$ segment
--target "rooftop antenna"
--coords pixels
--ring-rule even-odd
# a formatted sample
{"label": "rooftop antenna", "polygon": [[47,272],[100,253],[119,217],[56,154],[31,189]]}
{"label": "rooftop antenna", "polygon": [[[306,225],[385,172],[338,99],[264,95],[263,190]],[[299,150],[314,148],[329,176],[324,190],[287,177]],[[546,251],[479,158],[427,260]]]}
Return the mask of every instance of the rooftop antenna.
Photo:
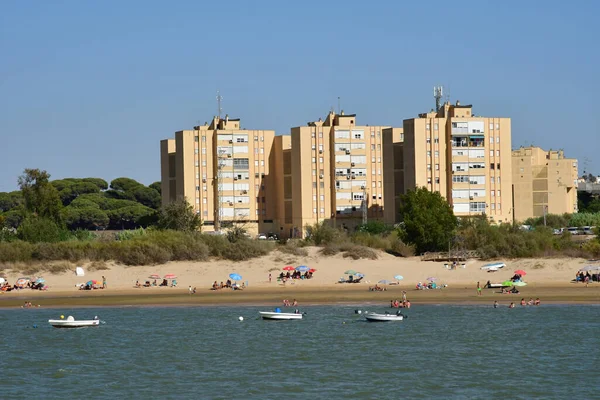
{"label": "rooftop antenna", "polygon": [[450,103],[450,87],[448,84],[446,92],[445,99],[447,103]]}
{"label": "rooftop antenna", "polygon": [[439,112],[441,105],[441,100],[443,96],[443,87],[441,86],[434,86],[433,90],[435,101],[436,99],[436,112]]}
{"label": "rooftop antenna", "polygon": [[221,100],[222,102],[223,98],[220,94],[220,92],[221,91],[217,90],[217,96],[216,96],[218,107],[218,115],[219,119],[221,119],[222,109],[221,104]]}

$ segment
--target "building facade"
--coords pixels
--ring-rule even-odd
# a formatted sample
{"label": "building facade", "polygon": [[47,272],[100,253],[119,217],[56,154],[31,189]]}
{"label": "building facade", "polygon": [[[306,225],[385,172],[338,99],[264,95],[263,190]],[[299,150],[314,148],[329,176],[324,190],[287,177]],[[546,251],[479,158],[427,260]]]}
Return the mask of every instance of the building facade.
{"label": "building facade", "polygon": [[403,192],[420,186],[441,193],[450,203],[456,216],[464,217],[485,215],[493,223],[513,222],[512,200],[511,145],[511,118],[497,118],[477,116],[473,114],[471,105],[461,105],[458,101],[453,105],[447,102],[436,111],[420,114],[418,118],[404,120],[403,126],[404,130],[403,151],[404,175]]}
{"label": "building facade", "polygon": [[355,114],[347,115],[342,112],[338,114],[330,112],[325,119],[309,123],[305,126],[291,128],[291,144],[292,226],[292,236],[304,236],[305,226],[323,222],[330,223],[336,227],[351,229],[369,219],[384,220],[384,191],[383,132],[390,127],[378,126],[358,126]]}
{"label": "building facade", "polygon": [[163,205],[178,199],[186,199],[203,220],[203,230],[208,231],[229,226],[234,223],[239,224],[252,233],[272,231],[277,210],[275,206],[277,198],[274,182],[275,176],[270,173],[275,163],[272,152],[275,134],[273,130],[242,130],[239,119],[231,119],[227,116],[223,119],[214,117],[211,123],[174,133],[176,138],[161,141],[161,184]]}
{"label": "building facade", "polygon": [[565,158],[563,151],[546,151],[538,147],[522,147],[512,152],[512,168],[514,191],[514,198],[515,220],[521,222],[531,217],[539,217],[545,214],[560,214],[577,212],[577,194],[578,164],[576,159]]}

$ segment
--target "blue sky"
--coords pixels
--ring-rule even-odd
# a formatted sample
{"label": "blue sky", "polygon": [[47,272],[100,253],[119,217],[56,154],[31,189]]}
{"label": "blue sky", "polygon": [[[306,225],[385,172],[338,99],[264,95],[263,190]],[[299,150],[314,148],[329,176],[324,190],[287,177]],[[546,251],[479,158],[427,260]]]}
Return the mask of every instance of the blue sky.
{"label": "blue sky", "polygon": [[551,149],[563,148],[568,156],[580,159],[580,168],[600,175],[600,113],[599,54],[598,50],[600,3],[589,1],[558,2],[488,1],[439,2],[365,1],[214,1],[19,1],[4,0],[0,5],[0,191],[14,190],[24,168],[45,168],[54,178],[95,176],[110,180],[123,175],[148,184],[160,179],[159,140],[211,118],[217,112],[216,91],[221,90],[224,113],[242,119],[242,127],[288,133],[290,128],[324,116],[340,97],[344,111],[358,114],[358,123],[402,126],[402,120],[433,108],[432,87],[440,84],[450,89],[451,100],[473,104],[476,115],[512,117],[513,147],[532,144]]}

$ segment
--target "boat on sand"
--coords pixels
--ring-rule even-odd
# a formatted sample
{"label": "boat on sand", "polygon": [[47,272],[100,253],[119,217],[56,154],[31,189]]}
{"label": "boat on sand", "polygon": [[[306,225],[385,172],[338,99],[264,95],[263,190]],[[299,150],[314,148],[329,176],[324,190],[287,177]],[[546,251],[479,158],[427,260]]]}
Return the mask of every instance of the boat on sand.
{"label": "boat on sand", "polygon": [[50,325],[56,328],[81,328],[88,327],[99,326],[100,320],[96,318],[92,320],[75,320],[73,316],[69,316],[65,319],[61,319],[53,320],[52,319],[48,321]]}
{"label": "boat on sand", "polygon": [[401,321],[404,319],[404,315],[400,314],[386,314],[370,313],[366,313],[365,316],[366,320],[370,322],[384,322],[397,321]]}
{"label": "boat on sand", "polygon": [[259,312],[259,313],[263,320],[301,320],[303,316],[303,314],[299,313],[293,313],[271,312],[263,312]]}

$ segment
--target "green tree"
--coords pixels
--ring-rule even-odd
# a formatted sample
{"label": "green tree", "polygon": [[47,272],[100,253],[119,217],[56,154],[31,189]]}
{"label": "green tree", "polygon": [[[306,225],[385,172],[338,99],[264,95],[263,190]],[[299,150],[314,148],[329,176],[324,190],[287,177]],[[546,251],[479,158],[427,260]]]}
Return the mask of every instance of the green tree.
{"label": "green tree", "polygon": [[157,211],[139,204],[135,204],[137,205],[124,207],[108,211],[107,214],[110,220],[109,226],[114,229],[134,229],[146,225],[146,221],[151,221],[150,217]]}
{"label": "green tree", "polygon": [[190,232],[197,231],[201,229],[202,222],[198,214],[194,210],[192,206],[184,199],[181,199],[170,203],[162,208],[159,214],[157,223],[159,228],[164,229],[170,229]]}
{"label": "green tree", "polygon": [[39,217],[40,216],[31,215],[23,220],[17,231],[19,239],[32,243],[37,243],[44,242],[49,243],[61,241],[66,239],[68,235],[55,221],[49,218]]}
{"label": "green tree", "polygon": [[5,212],[15,208],[24,203],[22,193],[19,191],[14,191],[12,192],[0,192],[0,212]]}
{"label": "green tree", "polygon": [[83,178],[82,181],[85,182],[93,183],[95,185],[101,190],[107,190],[108,188],[108,184],[104,179],[98,178]]}
{"label": "green tree", "polygon": [[143,185],[135,180],[130,178],[123,177],[117,178],[110,182],[110,188],[117,191],[126,192],[130,192]]}
{"label": "green tree", "polygon": [[42,218],[48,218],[58,222],[60,219],[60,212],[62,205],[58,192],[54,186],[49,181],[50,175],[45,171],[37,169],[25,169],[23,174],[18,179],[18,183],[22,192],[26,210]]}
{"label": "green tree", "polygon": [[414,244],[419,253],[430,251],[438,251],[443,249],[447,249],[458,223],[448,202],[437,192],[431,192],[424,188],[418,188],[401,196],[401,200],[400,213],[403,224],[399,232],[401,239],[406,243]]}
{"label": "green tree", "polygon": [[160,194],[161,194],[161,182],[159,181],[155,182],[153,182],[153,183],[149,185],[149,187],[155,190]]}
{"label": "green tree", "polygon": [[94,205],[90,207],[75,207],[71,205],[62,209],[62,218],[69,229],[73,230],[80,229],[91,230],[100,228],[102,229],[107,227],[109,223],[109,218],[106,212],[99,209],[95,203],[91,203]]}
{"label": "green tree", "polygon": [[151,208],[156,209],[160,208],[161,202],[161,198],[160,194],[156,190],[149,187],[139,186],[133,190],[133,194],[136,201],[146,206]]}
{"label": "green tree", "polygon": [[64,206],[68,205],[75,199],[82,194],[99,193],[100,191],[99,187],[94,183],[77,180],[67,185],[61,190],[59,190],[59,195]]}

